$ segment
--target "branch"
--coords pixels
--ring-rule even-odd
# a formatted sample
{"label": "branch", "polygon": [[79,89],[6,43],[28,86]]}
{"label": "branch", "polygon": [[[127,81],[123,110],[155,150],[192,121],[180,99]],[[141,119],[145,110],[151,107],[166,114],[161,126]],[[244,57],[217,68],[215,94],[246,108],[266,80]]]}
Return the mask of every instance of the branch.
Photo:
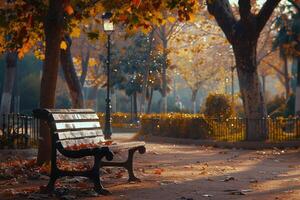
{"label": "branch", "polygon": [[173,33],[174,27],[175,29],[178,24],[178,20],[175,20],[177,21],[173,23],[170,28],[169,31],[168,30],[166,36],[168,37]]}
{"label": "branch", "polygon": [[210,14],[214,16],[218,24],[221,28],[225,34],[229,42],[232,43],[234,36],[233,38],[234,30],[234,26],[237,22],[237,21],[234,16],[229,2],[228,0],[216,0],[210,1],[212,0],[206,0],[208,10]]}
{"label": "branch", "polygon": [[274,52],[275,51],[271,50],[267,52],[263,55],[257,59],[257,65],[259,65],[263,59],[270,55],[270,54]]}
{"label": "branch", "polygon": [[251,16],[251,4],[250,0],[239,0],[238,2],[239,6],[239,10],[240,16],[242,21],[248,21],[249,19],[250,14]]}
{"label": "branch", "polygon": [[257,23],[257,29],[258,33],[260,33],[264,27],[271,16],[274,10],[277,6],[281,0],[267,0],[262,7],[259,13],[258,13],[256,17]]}
{"label": "branch", "polygon": [[[276,22],[276,19],[275,19],[273,20],[272,20],[269,27],[267,28],[269,28],[266,33],[267,36],[264,41],[261,47],[258,51],[259,52],[263,51],[268,43],[272,32],[273,30],[274,32],[274,28],[272,28],[274,23]],[[275,51],[274,49],[273,51]]]}
{"label": "branch", "polygon": [[280,70],[274,65],[266,61],[262,60],[262,62],[263,62],[269,66],[276,71],[279,75],[284,76],[284,73]]}

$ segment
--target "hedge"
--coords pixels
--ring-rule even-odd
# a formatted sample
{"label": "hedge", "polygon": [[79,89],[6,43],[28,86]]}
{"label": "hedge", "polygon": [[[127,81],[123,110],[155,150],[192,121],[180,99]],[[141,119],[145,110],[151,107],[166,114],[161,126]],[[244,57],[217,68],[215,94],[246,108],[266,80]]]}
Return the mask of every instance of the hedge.
{"label": "hedge", "polygon": [[[138,124],[137,123],[133,123],[131,119],[131,114],[129,113],[122,113],[118,112],[116,113],[111,113],[112,125],[112,127],[119,128],[137,128]],[[105,124],[105,113],[97,113],[98,116],[100,121],[101,126],[104,126]]]}
{"label": "hedge", "polygon": [[212,128],[203,115],[193,114],[171,113],[166,114],[152,114],[142,115],[140,120],[141,124],[140,134],[150,134],[164,136],[174,137],[181,138],[204,139],[209,138],[209,133],[213,132]]}
{"label": "hedge", "polygon": [[[141,116],[141,127],[139,133],[145,135],[149,134],[153,135],[180,138],[203,139],[210,139],[222,141],[241,141],[246,140],[246,119],[233,118],[227,119],[218,119],[208,118],[201,114],[166,113],[168,114],[146,114]],[[256,120],[261,124],[265,124],[269,132],[269,141],[284,141],[300,139],[300,119],[279,118],[273,119],[269,118],[262,120]]]}

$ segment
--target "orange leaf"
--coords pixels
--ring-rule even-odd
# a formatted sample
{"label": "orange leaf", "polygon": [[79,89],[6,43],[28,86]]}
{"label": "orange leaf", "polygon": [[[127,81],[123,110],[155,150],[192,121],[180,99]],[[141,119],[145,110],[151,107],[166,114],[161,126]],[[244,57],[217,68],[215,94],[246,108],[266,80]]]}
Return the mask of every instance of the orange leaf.
{"label": "orange leaf", "polygon": [[165,169],[155,169],[154,172],[154,174],[159,175],[161,175],[164,170]]}
{"label": "orange leaf", "polygon": [[109,140],[102,143],[105,145],[110,145],[114,142],[112,140]]}
{"label": "orange leaf", "polygon": [[136,7],[140,7],[139,6],[141,2],[141,0],[132,0],[132,2]]}
{"label": "orange leaf", "polygon": [[74,12],[74,11],[71,5],[69,4],[67,5],[66,6],[64,10],[65,10],[65,11],[68,15],[72,15]]}

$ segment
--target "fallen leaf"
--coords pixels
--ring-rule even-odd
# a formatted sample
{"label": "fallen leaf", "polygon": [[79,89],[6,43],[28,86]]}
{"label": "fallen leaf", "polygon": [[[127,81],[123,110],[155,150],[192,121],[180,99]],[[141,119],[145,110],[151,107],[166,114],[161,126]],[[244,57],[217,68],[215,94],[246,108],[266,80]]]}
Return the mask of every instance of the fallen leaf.
{"label": "fallen leaf", "polygon": [[163,174],[161,173],[164,172],[164,169],[159,168],[154,170],[154,174],[159,175]]}

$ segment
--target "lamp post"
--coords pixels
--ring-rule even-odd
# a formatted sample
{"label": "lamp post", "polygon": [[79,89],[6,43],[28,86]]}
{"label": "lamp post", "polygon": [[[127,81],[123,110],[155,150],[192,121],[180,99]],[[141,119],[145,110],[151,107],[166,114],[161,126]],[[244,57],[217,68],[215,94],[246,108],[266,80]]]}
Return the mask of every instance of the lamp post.
{"label": "lamp post", "polygon": [[111,40],[111,34],[114,30],[114,26],[112,20],[111,22],[112,13],[110,12],[106,12],[102,15],[103,23],[103,28],[105,32],[107,35],[107,58],[106,62],[107,68],[107,87],[106,106],[105,125],[104,129],[104,133],[105,139],[111,139],[112,132],[111,125],[111,108],[110,89],[110,49],[111,43],[110,38]]}

